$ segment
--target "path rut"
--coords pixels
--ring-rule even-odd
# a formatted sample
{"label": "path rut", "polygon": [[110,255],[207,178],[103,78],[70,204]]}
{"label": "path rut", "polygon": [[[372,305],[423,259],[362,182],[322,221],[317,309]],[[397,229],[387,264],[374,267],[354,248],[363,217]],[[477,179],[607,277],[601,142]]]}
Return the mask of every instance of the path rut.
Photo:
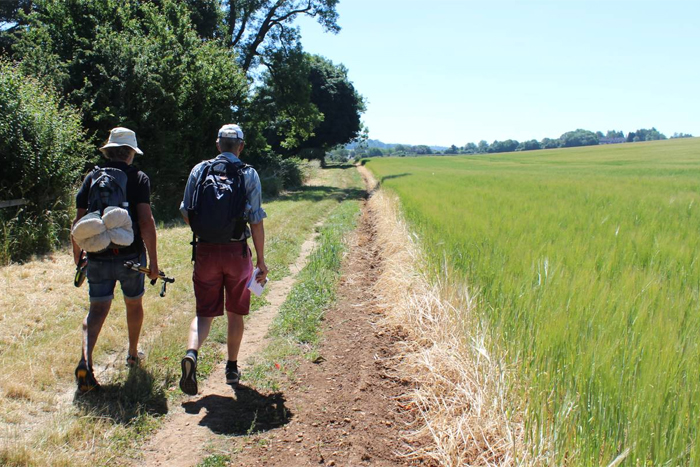
{"label": "path rut", "polygon": [[[199,383],[199,394],[172,408],[164,425],[146,444],[142,450],[142,458],[133,465],[145,467],[163,466],[174,467],[195,466],[208,454],[207,449],[216,439],[216,434],[233,434],[242,429],[247,421],[231,425],[230,421],[237,401],[241,404],[251,405],[276,406],[275,397],[266,397],[244,387],[235,392],[224,381],[225,360],[212,371],[210,378]],[[252,314],[247,322],[238,358],[241,363],[241,370],[245,373],[247,360],[265,348],[268,329],[293,286],[297,275],[304,267],[317,242],[318,232],[314,234],[302,244],[301,251],[295,263],[290,267],[291,275],[277,281],[270,281],[268,285],[269,291],[266,297],[268,304]],[[213,345],[210,341],[204,345]]]}

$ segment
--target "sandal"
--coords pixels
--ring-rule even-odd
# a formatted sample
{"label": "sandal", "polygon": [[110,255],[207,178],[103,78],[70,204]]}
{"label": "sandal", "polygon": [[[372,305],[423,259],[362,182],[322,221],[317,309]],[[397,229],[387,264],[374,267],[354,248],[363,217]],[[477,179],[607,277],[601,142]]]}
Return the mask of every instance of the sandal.
{"label": "sandal", "polygon": [[237,368],[228,366],[225,368],[226,384],[231,386],[235,389],[238,385],[240,381],[241,373]]}
{"label": "sandal", "polygon": [[127,354],[126,361],[126,366],[130,368],[138,367],[140,364],[141,360],[145,357],[144,353],[139,351],[136,355]]}
{"label": "sandal", "polygon": [[95,391],[100,389],[100,386],[95,377],[92,368],[89,368],[84,360],[81,360],[76,369],[75,373],[78,391],[83,394],[95,390]]}

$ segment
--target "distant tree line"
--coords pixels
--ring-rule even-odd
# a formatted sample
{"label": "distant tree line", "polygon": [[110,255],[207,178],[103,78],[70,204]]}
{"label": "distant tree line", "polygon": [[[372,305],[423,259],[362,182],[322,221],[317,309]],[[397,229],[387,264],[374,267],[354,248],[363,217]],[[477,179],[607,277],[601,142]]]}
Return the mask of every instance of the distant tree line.
{"label": "distant tree line", "polygon": [[[653,127],[649,129],[639,129],[626,135],[621,131],[609,130],[605,133],[600,131],[594,132],[582,129],[566,132],[558,138],[544,138],[540,141],[534,139],[521,142],[511,139],[502,141],[496,140],[489,144],[486,140],[482,140],[477,143],[470,142],[460,147],[453,145],[443,150],[435,150],[423,145],[413,146],[400,144],[392,145],[386,145],[382,143],[383,148],[358,145],[354,145],[350,148],[345,147],[332,149],[329,154],[330,158],[336,160],[347,160],[348,158],[365,157],[400,156],[440,155],[477,154],[500,153],[587,146],[593,145],[660,140],[668,139],[665,135]],[[692,134],[675,133],[671,138],[685,138],[692,137]]]}

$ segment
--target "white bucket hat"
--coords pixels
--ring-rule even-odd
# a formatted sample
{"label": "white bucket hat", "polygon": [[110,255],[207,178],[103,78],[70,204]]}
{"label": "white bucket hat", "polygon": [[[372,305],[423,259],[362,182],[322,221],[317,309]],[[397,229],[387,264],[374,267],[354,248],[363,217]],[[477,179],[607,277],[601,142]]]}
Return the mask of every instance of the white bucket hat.
{"label": "white bucket hat", "polygon": [[117,127],[112,129],[107,143],[103,147],[99,148],[101,151],[106,148],[123,146],[127,146],[135,150],[138,155],[143,155],[143,153],[138,147],[135,132],[123,127]]}

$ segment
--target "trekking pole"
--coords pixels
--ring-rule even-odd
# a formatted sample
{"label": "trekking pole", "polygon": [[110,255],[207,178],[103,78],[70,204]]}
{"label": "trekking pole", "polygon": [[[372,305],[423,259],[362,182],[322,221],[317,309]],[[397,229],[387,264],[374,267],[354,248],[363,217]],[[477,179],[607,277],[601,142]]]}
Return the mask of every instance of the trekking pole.
{"label": "trekking pole", "polygon": [[[147,268],[142,266],[138,263],[131,261],[126,261],[123,266],[131,270],[137,271],[141,273],[147,274],[151,271]],[[162,289],[161,287],[160,297],[164,297],[166,290],[167,283],[174,283],[176,279],[167,277],[163,271],[159,271],[158,279],[162,280]],[[157,281],[157,279],[153,279],[149,282],[154,286]]]}
{"label": "trekking pole", "polygon": [[86,277],[87,260],[87,256],[84,256],[85,253],[84,250],[81,250],[80,255],[80,259],[76,267],[76,271],[74,279],[74,286],[79,287],[83,284]]}

